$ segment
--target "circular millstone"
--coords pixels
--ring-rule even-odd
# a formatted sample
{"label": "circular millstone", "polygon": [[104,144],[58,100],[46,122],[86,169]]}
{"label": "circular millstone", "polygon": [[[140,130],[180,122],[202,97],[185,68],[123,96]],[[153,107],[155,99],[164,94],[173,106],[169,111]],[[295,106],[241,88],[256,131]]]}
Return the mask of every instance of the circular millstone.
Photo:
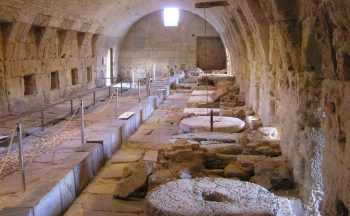
{"label": "circular millstone", "polygon": [[210,96],[214,96],[216,95],[216,91],[214,90],[207,90],[209,91],[203,90],[195,90],[192,92],[192,96],[205,96],[209,95]]}
{"label": "circular millstone", "polygon": [[149,193],[146,199],[146,211],[148,216],[248,216],[285,216],[294,215],[290,206],[292,201],[275,195],[260,186],[247,182],[243,182],[234,180],[219,178],[199,178],[197,179],[184,179],[171,182],[161,186]]}
{"label": "circular millstone", "polygon": [[188,99],[187,104],[190,107],[201,107],[206,105],[215,103],[215,102],[217,98],[214,97],[209,95],[210,96],[206,96],[201,95],[197,96],[192,96]]}
{"label": "circular millstone", "polygon": [[186,115],[204,116],[206,116],[210,115],[210,112],[213,111],[213,114],[217,116],[218,114],[219,116],[220,110],[221,109],[209,108],[185,108],[183,112]]}
{"label": "circular millstone", "polygon": [[[240,132],[245,128],[245,122],[237,118],[231,117],[214,116],[214,131],[219,132],[235,133]],[[180,127],[182,131],[188,133],[193,132],[210,131],[210,116],[198,116],[194,117],[188,118],[183,119],[180,123]]]}

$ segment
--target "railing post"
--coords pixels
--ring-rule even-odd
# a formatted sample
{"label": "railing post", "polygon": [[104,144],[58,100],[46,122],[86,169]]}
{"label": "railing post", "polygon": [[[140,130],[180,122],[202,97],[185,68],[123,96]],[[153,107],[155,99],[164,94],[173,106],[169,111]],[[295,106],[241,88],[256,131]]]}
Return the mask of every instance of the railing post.
{"label": "railing post", "polygon": [[124,94],[123,93],[123,81],[121,79],[121,91],[120,95]]}
{"label": "railing post", "polygon": [[108,89],[108,97],[111,97],[111,86],[109,86]]}
{"label": "railing post", "polygon": [[19,154],[18,156],[19,158],[19,164],[22,176],[22,183],[23,191],[26,191],[26,180],[24,164],[23,148],[22,141],[22,125],[19,123],[18,122],[16,127],[18,139]]}
{"label": "railing post", "polygon": [[44,131],[44,126],[45,122],[44,117],[45,119],[44,112],[44,111],[45,110],[41,111],[41,130]]}
{"label": "railing post", "polygon": [[73,100],[74,99],[70,100],[70,110],[72,116],[74,113]]}
{"label": "railing post", "polygon": [[81,141],[82,147],[84,146],[85,142],[85,129],[84,114],[84,102],[82,97],[81,100]]}
{"label": "railing post", "polygon": [[150,78],[148,77],[147,76],[146,85],[147,96],[150,96]]}
{"label": "railing post", "polygon": [[139,79],[137,83],[138,91],[138,100],[139,104],[141,101],[141,87],[140,86],[141,84]]}
{"label": "railing post", "polygon": [[96,105],[96,91],[93,91],[93,105]]}
{"label": "railing post", "polygon": [[116,88],[116,108],[118,108],[119,100],[119,90],[120,89]]}
{"label": "railing post", "polygon": [[212,108],[210,111],[210,131],[213,132],[214,130],[214,114]]}

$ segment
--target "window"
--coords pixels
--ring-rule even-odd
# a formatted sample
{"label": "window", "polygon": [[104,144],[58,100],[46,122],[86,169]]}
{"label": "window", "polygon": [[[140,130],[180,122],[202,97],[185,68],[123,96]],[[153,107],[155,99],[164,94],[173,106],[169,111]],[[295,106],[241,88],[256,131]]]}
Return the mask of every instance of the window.
{"label": "window", "polygon": [[90,83],[92,80],[92,68],[91,67],[87,67],[87,83]]}
{"label": "window", "polygon": [[59,89],[60,84],[59,79],[59,75],[58,71],[53,71],[55,72],[51,72],[51,90]]}
{"label": "window", "polygon": [[29,75],[27,75],[23,77],[24,83],[24,95],[32,95],[36,93],[36,84],[35,75],[33,74]]}
{"label": "window", "polygon": [[173,8],[174,7],[170,8],[165,8],[163,12],[163,16],[164,24],[165,27],[174,27],[178,26],[180,16],[180,12],[178,8]]}
{"label": "window", "polygon": [[78,84],[78,70],[77,68],[73,68],[71,71],[71,81],[73,86]]}

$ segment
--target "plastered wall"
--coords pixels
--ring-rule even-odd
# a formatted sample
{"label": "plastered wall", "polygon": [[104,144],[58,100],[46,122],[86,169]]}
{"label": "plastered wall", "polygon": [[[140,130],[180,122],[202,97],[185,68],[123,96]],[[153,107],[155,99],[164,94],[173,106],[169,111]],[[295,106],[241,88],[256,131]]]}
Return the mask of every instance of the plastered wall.
{"label": "plastered wall", "polygon": [[[181,11],[179,27],[165,27],[163,23],[163,15],[162,11],[158,11],[143,18],[133,25],[123,41],[121,45],[119,64],[121,75],[127,78],[132,78],[133,74],[135,79],[144,77],[147,71],[152,73],[155,71],[157,78],[166,75],[170,68],[180,68],[187,69],[196,67],[197,63],[197,37],[207,35],[205,36],[220,37],[211,25],[198,16],[186,11]],[[216,55],[210,55],[213,53],[208,52],[208,61],[219,57]],[[205,35],[205,25],[207,26]],[[220,50],[225,53],[224,49]]]}

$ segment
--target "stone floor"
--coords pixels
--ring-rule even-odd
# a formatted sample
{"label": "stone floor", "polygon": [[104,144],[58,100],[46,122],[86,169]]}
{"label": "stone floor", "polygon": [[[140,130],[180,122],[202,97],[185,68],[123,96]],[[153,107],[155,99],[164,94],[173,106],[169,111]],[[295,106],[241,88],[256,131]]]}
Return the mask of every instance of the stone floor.
{"label": "stone floor", "polygon": [[[15,120],[3,121],[2,128],[9,128],[14,126],[16,121],[23,123],[23,131],[31,131],[30,135],[25,137],[23,140],[24,146],[24,157],[27,163],[33,162],[41,155],[48,152],[54,152],[55,147],[69,140],[77,139],[80,135],[80,115],[78,113],[73,116],[68,116],[63,120],[53,125],[47,126],[43,131],[37,127],[40,121],[35,114],[19,118]],[[116,106],[116,97],[111,99],[104,97],[108,95],[101,95],[100,99],[96,105],[97,106],[89,106],[86,111],[85,122],[85,126],[88,127],[103,122],[117,119],[118,115],[128,110],[132,107],[138,104],[138,100],[136,90],[124,93],[123,93],[123,94],[119,99],[119,107]],[[9,159],[2,173],[0,173],[0,179],[12,173],[18,169],[17,148],[15,144],[14,148],[8,158]],[[63,109],[58,109],[51,113],[52,117],[49,118],[57,118],[66,114],[68,110],[61,108]],[[2,164],[7,148],[0,148],[0,164]],[[86,106],[90,105],[88,98],[86,98]],[[142,99],[146,97],[145,92],[142,97]],[[78,109],[77,105],[74,109]]]}
{"label": "stone floor", "polygon": [[[46,182],[42,187],[51,187],[49,185],[59,179],[59,176],[66,171],[68,164],[73,164],[85,157],[89,153],[75,151],[81,147],[80,136],[80,121],[78,117],[70,120],[60,122],[47,128],[43,131],[39,131],[23,139],[24,147],[24,155],[27,178],[27,194],[37,186]],[[111,101],[100,102],[98,106],[92,108],[86,112],[86,128],[98,124],[105,124],[117,119],[118,115],[137,105],[138,101],[135,92],[131,92],[119,98],[119,104],[117,108],[115,98]],[[17,150],[13,150],[9,155],[5,168],[1,174],[0,186],[0,208],[15,200],[23,196],[22,192],[20,172],[18,166]],[[51,179],[47,179],[48,173],[57,168],[57,176]]]}
{"label": "stone floor", "polygon": [[105,166],[95,179],[83,192],[67,212],[65,216],[75,216],[86,215],[97,216],[101,215],[129,216],[144,215],[144,199],[125,200],[113,198],[118,181],[119,180],[126,177],[127,167],[140,161],[151,162],[157,162],[159,150],[166,147],[171,144],[171,137],[179,133],[177,126],[182,117],[182,113],[189,95],[187,94],[177,93],[179,94],[173,94],[155,111],[153,116],[142,125],[134,135],[129,138],[127,143],[121,148]]}
{"label": "stone floor", "polygon": [[[14,114],[6,116],[1,116],[0,134],[8,134],[12,131],[15,126],[17,122],[22,122],[23,126],[29,133],[36,129],[40,129],[41,125],[41,112],[37,112],[29,115]],[[66,118],[70,113],[70,101],[62,103],[55,106],[46,110],[44,114],[45,118],[45,122],[50,122],[60,118]],[[107,98],[109,93],[108,89],[104,90],[96,91],[96,105],[100,105],[104,103]],[[86,107],[93,105],[93,98],[92,93],[83,97],[84,102]],[[73,109],[75,110],[80,107],[79,99],[75,99],[73,102]]]}
{"label": "stone floor", "polygon": [[294,200],[297,191],[293,184],[288,166],[282,156],[279,147],[279,141],[261,133],[256,128],[250,129],[251,125],[242,133],[219,133],[201,132],[182,134],[179,125],[184,116],[183,111],[191,94],[182,92],[175,92],[156,110],[153,116],[145,122],[137,131],[122,147],[104,167],[94,180],[82,193],[66,213],[66,216],[81,216],[85,215],[94,216],[104,215],[127,216],[145,216],[145,198],[146,194],[160,185],[176,179],[187,179],[201,177],[210,177],[232,179],[238,179],[242,181],[249,181],[260,185],[280,195],[284,195]]}

